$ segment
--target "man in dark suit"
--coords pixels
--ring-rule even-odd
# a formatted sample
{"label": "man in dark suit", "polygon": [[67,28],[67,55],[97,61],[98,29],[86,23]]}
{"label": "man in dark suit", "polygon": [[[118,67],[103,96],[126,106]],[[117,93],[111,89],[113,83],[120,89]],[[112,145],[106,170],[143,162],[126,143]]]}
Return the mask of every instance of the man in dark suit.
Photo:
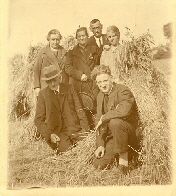
{"label": "man in dark suit", "polygon": [[64,70],[66,57],[66,50],[61,46],[60,45],[60,41],[62,37],[60,33],[57,29],[52,29],[54,30],[49,31],[48,36],[47,34],[48,45],[41,49],[41,50],[39,53],[34,66],[34,87],[36,96],[38,96],[39,91],[46,87],[47,85],[45,81],[40,78],[44,77],[44,71],[43,71],[45,67],[51,65],[51,64],[56,66],[59,71],[62,70],[62,82],[64,83],[68,83],[68,77]]}
{"label": "man in dark suit", "polygon": [[98,51],[98,56],[96,64],[98,65],[100,64],[100,60],[101,54],[103,50],[103,46],[109,44],[107,40],[107,38],[105,34],[102,34],[102,30],[103,26],[98,19],[93,19],[90,23],[90,30],[93,34],[94,35],[90,37],[88,41],[88,45],[93,45],[97,47]]}
{"label": "man in dark suit", "polygon": [[81,135],[83,136],[84,132],[88,130],[88,122],[85,114],[80,104],[77,94],[72,85],[68,84],[60,83],[62,79],[61,75],[61,71],[58,71],[54,64],[44,68],[44,78],[41,78],[46,82],[48,86],[39,92],[37,103],[35,118],[35,124],[38,130],[52,149],[56,149],[60,151],[65,151],[70,146],[78,140],[79,140]]}
{"label": "man in dark suit", "polygon": [[96,158],[94,162],[95,167],[104,168],[112,163],[114,159],[118,154],[119,160],[119,169],[125,173],[128,169],[128,155],[129,145],[136,149],[137,139],[135,133],[135,129],[137,128],[138,120],[138,115],[135,101],[134,97],[130,91],[127,87],[121,84],[116,84],[112,82],[112,78],[110,70],[107,66],[102,65],[95,67],[91,75],[95,79],[100,91],[97,98],[97,105],[96,128],[96,142],[97,148],[95,152],[95,156]]}

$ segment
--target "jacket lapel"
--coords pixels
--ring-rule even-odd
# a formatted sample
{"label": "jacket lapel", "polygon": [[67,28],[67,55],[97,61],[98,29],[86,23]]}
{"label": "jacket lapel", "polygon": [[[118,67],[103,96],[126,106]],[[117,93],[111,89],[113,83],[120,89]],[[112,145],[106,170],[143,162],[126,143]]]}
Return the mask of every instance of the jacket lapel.
{"label": "jacket lapel", "polygon": [[56,96],[53,90],[51,90],[48,86],[48,99],[52,101],[57,108],[60,109],[60,107]]}
{"label": "jacket lapel", "polygon": [[66,95],[66,94],[65,90],[62,85],[61,83],[60,85],[60,94],[59,92],[60,96],[59,102],[61,110],[62,112],[63,109],[64,102]]}
{"label": "jacket lapel", "polygon": [[[58,56],[56,57],[53,51],[50,49],[49,44],[46,48],[46,49],[43,53],[47,59],[47,61],[51,64],[53,64],[57,66],[58,68],[58,64],[59,66],[62,60],[63,56],[64,55],[66,54],[62,54],[62,51],[61,46],[58,51]],[[60,69],[62,68],[60,67],[59,67]]]}
{"label": "jacket lapel", "polygon": [[113,109],[114,105],[114,102],[115,98],[114,98],[116,95],[115,86],[114,84],[112,91],[109,96],[108,106],[107,104],[108,111]]}
{"label": "jacket lapel", "polygon": [[101,91],[101,95],[100,93],[101,97],[100,95],[98,102],[99,101],[100,104],[100,108],[99,108],[102,114],[102,109],[103,103],[104,95]]}

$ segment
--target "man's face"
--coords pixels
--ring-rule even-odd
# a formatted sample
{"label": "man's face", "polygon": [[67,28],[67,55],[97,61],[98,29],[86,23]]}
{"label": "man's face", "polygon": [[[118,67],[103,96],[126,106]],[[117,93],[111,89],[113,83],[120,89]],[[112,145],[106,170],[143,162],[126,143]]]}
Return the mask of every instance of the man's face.
{"label": "man's face", "polygon": [[110,45],[117,46],[119,43],[119,38],[114,32],[110,31],[108,32],[107,33],[107,38],[110,44]]}
{"label": "man's face", "polygon": [[85,31],[81,31],[77,33],[77,40],[79,44],[79,45],[84,46],[86,45],[88,40],[88,36],[87,36]]}
{"label": "man's face", "polygon": [[97,75],[96,80],[96,82],[100,90],[104,93],[109,93],[109,92],[111,89],[113,84],[112,79],[112,77],[110,75],[106,74],[99,74],[101,75]]}
{"label": "man's face", "polygon": [[102,34],[102,26],[100,22],[98,20],[96,23],[90,24],[90,29],[94,35],[95,37],[100,38]]}
{"label": "man's face", "polygon": [[60,41],[61,39],[59,34],[51,34],[49,39],[49,43],[50,45],[53,49],[57,49],[60,43]]}
{"label": "man's face", "polygon": [[61,81],[61,76],[60,75],[50,80],[46,81],[47,84],[51,90],[57,90],[59,85]]}

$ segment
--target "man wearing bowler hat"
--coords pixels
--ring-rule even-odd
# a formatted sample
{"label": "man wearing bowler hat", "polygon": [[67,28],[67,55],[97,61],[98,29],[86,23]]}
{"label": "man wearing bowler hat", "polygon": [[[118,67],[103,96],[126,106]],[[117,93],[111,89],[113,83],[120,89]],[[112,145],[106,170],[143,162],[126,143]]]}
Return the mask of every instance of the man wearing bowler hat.
{"label": "man wearing bowler hat", "polygon": [[44,72],[45,78],[41,78],[47,82],[47,87],[40,91],[38,97],[35,118],[34,122],[38,130],[45,139],[48,144],[52,149],[56,149],[62,152],[66,150],[73,144],[84,136],[84,132],[88,130],[88,124],[86,116],[84,112],[81,107],[77,94],[72,85],[68,84],[61,83],[62,78],[61,73],[53,64],[49,66],[44,68]]}

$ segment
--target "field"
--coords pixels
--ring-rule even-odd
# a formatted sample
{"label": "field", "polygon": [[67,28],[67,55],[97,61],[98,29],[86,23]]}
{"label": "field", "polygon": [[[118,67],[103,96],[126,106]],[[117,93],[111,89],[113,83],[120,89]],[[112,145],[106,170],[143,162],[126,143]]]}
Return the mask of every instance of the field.
{"label": "field", "polygon": [[[33,123],[34,112],[31,113],[29,118],[24,116],[9,117],[9,122],[8,145],[8,189],[39,188],[74,187],[118,185],[169,185],[172,181],[172,176],[170,150],[171,146],[170,141],[169,112],[169,100],[168,95],[169,87],[166,81],[169,81],[171,71],[170,66],[169,59],[153,61],[153,67],[149,68],[149,72],[144,72],[142,67],[138,71],[130,71],[131,77],[125,80],[127,86],[129,86],[135,96],[140,114],[141,126],[142,135],[143,139],[141,143],[141,148],[138,154],[138,161],[133,160],[130,164],[130,171],[126,176],[119,173],[116,161],[109,170],[98,170],[94,169],[91,163],[93,153],[95,149],[95,134],[91,133],[84,140],[79,142],[77,146],[65,153],[58,155],[48,147],[46,143],[42,139],[38,141],[34,138],[35,127]],[[27,64],[24,63],[23,57],[19,56],[11,62],[13,69],[11,75],[15,88],[10,90],[15,99],[9,103],[12,114],[18,108],[13,105],[18,99],[19,89],[21,89],[20,99],[25,109],[31,106],[30,110],[34,111],[36,100],[33,100],[32,87],[30,79],[32,76],[32,64],[37,53],[34,49],[33,55],[29,56]],[[143,61],[148,65],[148,61],[146,62],[146,53]],[[17,75],[18,71],[22,75]],[[24,104],[28,101],[28,105]],[[21,61],[21,66],[18,65]]]}

